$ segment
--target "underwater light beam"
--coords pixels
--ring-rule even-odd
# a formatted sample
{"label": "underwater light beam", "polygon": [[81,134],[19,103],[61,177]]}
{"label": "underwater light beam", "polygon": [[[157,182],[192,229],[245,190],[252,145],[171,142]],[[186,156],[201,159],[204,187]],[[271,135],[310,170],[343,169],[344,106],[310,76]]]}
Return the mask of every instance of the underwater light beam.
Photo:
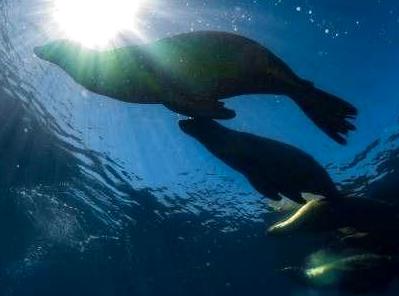
{"label": "underwater light beam", "polygon": [[138,32],[138,21],[139,15],[144,5],[149,0],[54,0],[53,17],[66,37],[82,44],[87,47],[105,47],[114,38],[120,33],[124,31]]}

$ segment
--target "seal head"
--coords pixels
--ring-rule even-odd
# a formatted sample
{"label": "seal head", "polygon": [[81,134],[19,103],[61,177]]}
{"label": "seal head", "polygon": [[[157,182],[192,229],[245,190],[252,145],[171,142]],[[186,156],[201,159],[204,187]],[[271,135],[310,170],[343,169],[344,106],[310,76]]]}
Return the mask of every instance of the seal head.
{"label": "seal head", "polygon": [[34,54],[38,57],[46,61],[59,65],[66,57],[73,56],[77,56],[81,53],[83,48],[79,44],[72,42],[68,40],[57,40],[43,46],[39,46],[34,48]]}

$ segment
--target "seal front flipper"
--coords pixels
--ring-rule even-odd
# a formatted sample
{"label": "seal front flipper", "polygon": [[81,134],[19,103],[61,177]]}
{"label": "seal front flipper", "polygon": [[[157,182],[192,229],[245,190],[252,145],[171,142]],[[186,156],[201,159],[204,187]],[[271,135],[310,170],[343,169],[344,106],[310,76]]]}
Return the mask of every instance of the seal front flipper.
{"label": "seal front flipper", "polygon": [[282,200],[283,196],[299,204],[305,204],[306,200],[302,196],[300,192],[293,190],[290,191],[284,190],[279,186],[276,186],[276,184],[271,184],[269,179],[268,183],[262,176],[253,176],[248,179],[250,183],[254,188],[256,190],[260,193],[266,197],[275,201],[279,201]]}
{"label": "seal front flipper", "polygon": [[282,200],[282,196],[280,195],[278,190],[272,185],[271,184],[267,184],[267,182],[260,177],[256,177],[252,176],[251,178],[248,178],[249,183],[253,186],[256,191],[257,191],[265,197],[270,199],[274,201],[280,201]]}
{"label": "seal front flipper", "polygon": [[283,193],[284,196],[295,202],[299,204],[306,204],[307,200],[302,197],[302,193],[300,192],[294,191],[290,191],[292,192],[287,192]]}
{"label": "seal front flipper", "polygon": [[181,100],[183,101],[169,102],[162,104],[170,110],[189,117],[197,118],[199,117],[213,119],[233,119],[236,115],[235,111],[224,107],[224,103],[219,101],[213,100]]}

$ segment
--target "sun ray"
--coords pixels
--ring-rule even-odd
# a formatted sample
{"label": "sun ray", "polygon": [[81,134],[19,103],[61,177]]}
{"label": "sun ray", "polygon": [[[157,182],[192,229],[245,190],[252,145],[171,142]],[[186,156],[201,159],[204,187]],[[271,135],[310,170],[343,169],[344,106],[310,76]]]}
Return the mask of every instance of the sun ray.
{"label": "sun ray", "polygon": [[68,38],[78,42],[87,47],[96,48],[106,47],[119,34],[123,32],[131,32],[143,39],[144,37],[139,28],[140,23],[139,16],[144,6],[148,0],[53,0],[53,16],[55,21],[64,35]]}

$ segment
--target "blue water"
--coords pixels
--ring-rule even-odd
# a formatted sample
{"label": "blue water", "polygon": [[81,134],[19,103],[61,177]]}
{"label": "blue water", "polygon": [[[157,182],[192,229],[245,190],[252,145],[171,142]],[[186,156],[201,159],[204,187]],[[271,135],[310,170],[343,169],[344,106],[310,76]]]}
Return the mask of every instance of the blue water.
{"label": "blue water", "polygon": [[[45,0],[0,0],[0,295],[144,295],[344,295],[342,291],[317,289],[299,285],[277,271],[287,262],[299,263],[298,254],[302,250],[301,240],[294,245],[265,236],[265,228],[277,218],[268,209],[268,201],[253,189],[244,177],[213,156],[198,142],[181,132],[177,123],[182,117],[159,105],[127,104],[88,92],[55,67],[43,62],[33,55],[33,48],[59,37],[48,22]],[[399,3],[395,0],[348,1],[344,0],[215,1],[173,0],[166,4],[168,19],[152,11],[147,17],[147,35],[153,40],[183,32],[209,29],[236,32],[259,41],[281,57],[300,75],[313,81],[317,85],[346,99],[358,108],[357,131],[350,134],[348,145],[343,147],[336,144],[315,127],[291,100],[276,96],[245,96],[226,101],[227,106],[237,111],[237,118],[221,123],[235,130],[244,131],[293,145],[310,154],[323,165],[341,190],[349,195],[398,202],[399,103],[397,90],[399,61]],[[394,282],[384,293],[396,296],[399,289]]]}

